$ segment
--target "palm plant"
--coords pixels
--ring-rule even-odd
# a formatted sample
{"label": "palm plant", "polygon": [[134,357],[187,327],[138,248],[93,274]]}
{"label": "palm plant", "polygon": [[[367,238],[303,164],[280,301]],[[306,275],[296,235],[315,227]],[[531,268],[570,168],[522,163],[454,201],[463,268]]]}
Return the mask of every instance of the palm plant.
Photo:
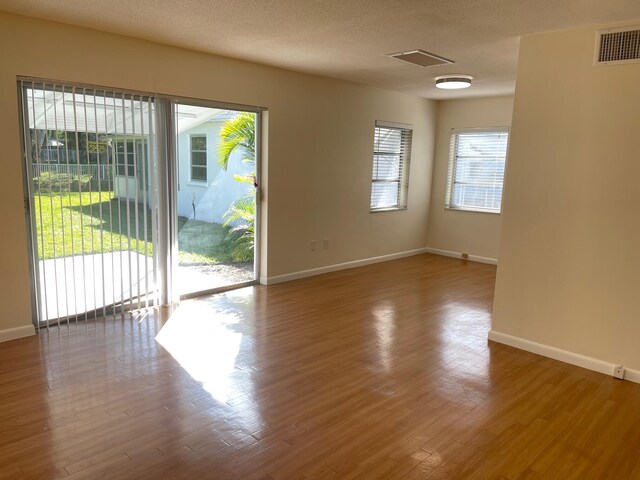
{"label": "palm plant", "polygon": [[[242,152],[242,162],[251,164],[255,168],[255,113],[243,112],[226,121],[220,132],[221,139],[218,150],[218,164],[227,171],[231,154],[237,151]],[[251,190],[246,196],[236,199],[225,214],[225,227],[234,224],[230,231],[235,234],[232,255],[236,261],[251,261],[253,257],[255,232],[255,190]],[[255,184],[255,169],[249,175],[234,175],[235,180],[244,183]]]}
{"label": "palm plant", "polygon": [[241,161],[255,164],[255,113],[243,112],[226,121],[220,131],[221,141],[218,152],[218,162],[221,167],[226,170],[232,153],[239,149],[244,155]]}
{"label": "palm plant", "polygon": [[231,227],[231,232],[236,235],[231,253],[234,260],[240,262],[247,262],[253,259],[255,228],[255,223],[254,219],[255,211],[255,199],[253,193],[236,200],[225,214],[224,226],[230,226],[232,222],[240,221],[236,225]]}

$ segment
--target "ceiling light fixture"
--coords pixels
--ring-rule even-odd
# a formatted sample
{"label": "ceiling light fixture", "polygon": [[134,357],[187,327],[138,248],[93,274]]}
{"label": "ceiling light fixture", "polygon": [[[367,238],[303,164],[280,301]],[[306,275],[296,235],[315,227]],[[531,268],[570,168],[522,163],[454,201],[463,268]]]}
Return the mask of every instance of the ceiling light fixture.
{"label": "ceiling light fixture", "polygon": [[453,74],[451,75],[445,75],[439,76],[435,78],[435,87],[443,89],[461,89],[469,87],[473,78],[472,76],[466,75]]}

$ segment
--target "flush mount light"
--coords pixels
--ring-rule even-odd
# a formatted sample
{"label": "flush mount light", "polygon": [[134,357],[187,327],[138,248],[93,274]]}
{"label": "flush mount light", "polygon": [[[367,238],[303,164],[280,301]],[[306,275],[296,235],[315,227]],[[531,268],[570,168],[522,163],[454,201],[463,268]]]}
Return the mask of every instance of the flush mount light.
{"label": "flush mount light", "polygon": [[435,87],[443,89],[461,89],[469,87],[471,85],[471,81],[474,77],[467,75],[462,75],[454,74],[452,75],[447,75],[439,76],[435,78]]}

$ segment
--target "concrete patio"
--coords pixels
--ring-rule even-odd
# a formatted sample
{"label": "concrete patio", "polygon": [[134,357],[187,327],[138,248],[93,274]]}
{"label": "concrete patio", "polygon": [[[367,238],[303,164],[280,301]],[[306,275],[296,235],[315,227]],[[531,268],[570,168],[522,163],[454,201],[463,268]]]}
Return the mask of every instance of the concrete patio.
{"label": "concrete patio", "polygon": [[[39,298],[40,318],[43,322],[69,317],[84,316],[85,312],[90,312],[134,299],[126,308],[137,308],[138,304],[137,297],[153,296],[157,285],[153,273],[153,258],[133,251],[119,251],[101,254],[78,255],[39,261],[39,276],[41,297]],[[178,267],[175,283],[180,294],[184,294],[213,289],[253,280],[253,270],[251,265],[232,265],[218,264],[205,266],[191,265]],[[139,306],[144,307],[146,303],[142,299]]]}

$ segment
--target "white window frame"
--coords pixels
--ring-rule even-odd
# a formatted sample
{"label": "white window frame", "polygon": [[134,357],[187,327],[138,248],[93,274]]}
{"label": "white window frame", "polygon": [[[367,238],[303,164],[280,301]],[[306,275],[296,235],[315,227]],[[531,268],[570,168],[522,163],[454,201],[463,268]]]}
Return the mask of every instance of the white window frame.
{"label": "white window frame", "polygon": [[[201,184],[208,184],[208,166],[207,143],[207,136],[205,132],[201,134],[194,134],[189,136],[189,176],[190,182]],[[205,153],[205,165],[193,165],[193,152],[201,153]],[[204,138],[205,142],[205,150],[193,150],[193,138]],[[198,169],[204,169],[205,175],[205,179],[193,179],[193,169],[194,167]]]}
{"label": "white window frame", "polygon": [[[413,128],[412,125],[397,123],[380,121],[376,121],[374,132],[374,145],[372,171],[372,179],[370,201],[370,212],[378,212],[402,210],[406,210],[408,201],[409,175],[410,166]],[[398,183],[398,191],[397,200],[395,204],[386,205],[378,207],[373,207],[374,193],[374,185],[377,183]],[[396,177],[383,179],[377,178],[376,171],[378,164],[378,156],[392,153],[391,154],[399,155],[399,175]],[[377,151],[377,139],[382,130],[397,130],[401,131],[401,144],[399,152],[391,152]]]}
{"label": "white window frame", "polygon": [[459,135],[467,133],[481,134],[485,133],[488,134],[503,133],[507,135],[507,150],[505,151],[504,162],[505,172],[508,158],[508,139],[510,133],[508,127],[489,127],[487,128],[474,128],[452,129],[450,141],[449,158],[446,195],[445,200],[445,209],[452,210],[484,213],[497,214],[501,214],[504,191],[504,176],[502,183],[502,194],[500,200],[500,206],[496,209],[466,206],[467,205],[459,205],[454,203],[454,189],[457,182],[455,176],[456,170],[458,142]]}

